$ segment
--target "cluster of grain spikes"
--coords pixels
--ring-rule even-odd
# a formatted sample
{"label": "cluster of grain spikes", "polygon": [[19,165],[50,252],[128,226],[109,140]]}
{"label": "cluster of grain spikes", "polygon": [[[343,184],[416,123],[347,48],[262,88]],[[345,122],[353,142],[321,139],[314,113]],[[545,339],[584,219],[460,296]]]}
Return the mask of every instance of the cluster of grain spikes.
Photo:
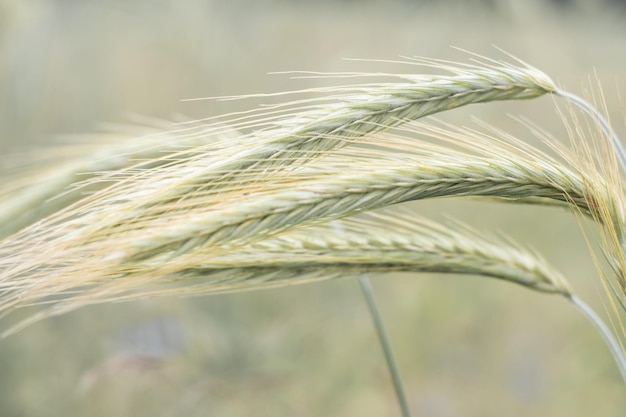
{"label": "cluster of grain spikes", "polygon": [[[626,381],[626,359],[614,337],[573,293],[565,279],[537,254],[516,244],[463,228],[455,231],[412,214],[385,216],[376,211],[408,201],[449,197],[491,197],[512,200],[556,203],[593,216],[607,237],[604,245],[622,284],[625,258],[623,188],[614,147],[615,135],[599,137],[612,164],[598,164],[596,155],[561,152],[554,157],[506,135],[489,135],[448,126],[416,123],[422,117],[467,105],[498,100],[528,99],[550,94],[565,96],[546,75],[531,67],[491,61],[467,66],[419,59],[418,63],[450,71],[452,75],[431,76],[395,75],[396,82],[376,82],[317,90],[323,97],[290,102],[234,115],[228,120],[207,120],[195,127],[168,134],[146,146],[150,153],[112,146],[105,154],[128,157],[79,183],[68,185],[66,171],[42,190],[35,174],[21,182],[22,191],[0,189],[0,195],[7,195],[11,213],[21,212],[28,226],[11,227],[6,215],[0,228],[6,235],[0,242],[0,315],[34,304],[42,305],[40,312],[6,331],[5,335],[49,315],[65,313],[85,305],[160,295],[195,295],[269,287],[391,271],[459,273],[496,277],[539,291],[564,295],[593,319],[606,339]],[[85,155],[69,165],[71,173],[90,164]],[[624,286],[610,286],[622,298]]]}

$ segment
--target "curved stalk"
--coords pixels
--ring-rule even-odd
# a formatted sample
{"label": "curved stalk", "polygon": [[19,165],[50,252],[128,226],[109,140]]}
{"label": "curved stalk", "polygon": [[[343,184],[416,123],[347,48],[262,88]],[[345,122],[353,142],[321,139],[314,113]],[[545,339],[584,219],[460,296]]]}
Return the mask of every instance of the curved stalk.
{"label": "curved stalk", "polygon": [[585,303],[581,299],[574,295],[564,295],[570,300],[574,306],[578,308],[583,314],[594,326],[603,338],[613,357],[623,380],[626,384],[626,357],[619,343],[609,328],[597,314]]}
{"label": "curved stalk", "polygon": [[366,275],[360,275],[357,280],[362,292],[372,319],[377,335],[380,344],[385,358],[386,363],[392,379],[394,389],[401,412],[403,417],[409,417],[411,416],[399,371],[395,362],[393,353],[387,336],[385,331],[380,312],[375,299],[374,292],[369,279]]}

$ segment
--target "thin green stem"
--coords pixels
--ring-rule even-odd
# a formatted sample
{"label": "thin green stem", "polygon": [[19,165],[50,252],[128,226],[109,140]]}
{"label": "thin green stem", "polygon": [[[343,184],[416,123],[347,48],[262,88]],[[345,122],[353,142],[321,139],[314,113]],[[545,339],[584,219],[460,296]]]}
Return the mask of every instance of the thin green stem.
{"label": "thin green stem", "polygon": [[380,313],[377,306],[370,280],[367,276],[362,275],[357,279],[365,299],[374,324],[379,342],[383,351],[387,366],[391,376],[398,403],[401,409],[402,417],[410,417],[410,413],[399,372],[395,363],[390,344],[385,332]]}
{"label": "thin green stem", "polygon": [[619,343],[609,328],[595,312],[595,311],[575,295],[567,297],[589,320],[596,328],[602,336],[614,359],[625,383],[626,383],[626,357]]}

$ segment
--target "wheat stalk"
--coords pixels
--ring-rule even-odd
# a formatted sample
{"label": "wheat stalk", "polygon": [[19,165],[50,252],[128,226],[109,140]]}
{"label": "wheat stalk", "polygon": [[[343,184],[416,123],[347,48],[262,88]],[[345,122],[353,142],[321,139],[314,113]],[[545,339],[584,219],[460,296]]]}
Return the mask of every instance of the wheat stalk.
{"label": "wheat stalk", "polygon": [[[587,211],[589,186],[585,177],[537,160],[530,163],[510,157],[496,161],[459,155],[455,158],[440,153],[418,160],[364,162],[358,167],[351,161],[301,172],[284,169],[296,162],[318,157],[364,136],[424,115],[470,103],[507,99],[529,98],[558,91],[548,77],[534,69],[500,65],[487,67],[445,67],[457,75],[446,77],[399,76],[411,83],[372,84],[332,89],[338,93],[334,103],[313,106],[309,103],[296,116],[276,117],[277,108],[291,109],[294,104],[272,108],[259,113],[272,115],[266,121],[258,113],[232,120],[237,128],[254,126],[261,129],[237,139],[240,146],[209,145],[156,160],[169,162],[142,170],[137,168],[117,175],[122,181],[104,192],[82,201],[80,206],[67,210],[21,235],[6,241],[0,251],[6,255],[3,261],[5,288],[16,288],[15,278],[35,267],[44,273],[57,273],[54,258],[65,267],[67,263],[62,259],[86,256],[88,266],[90,254],[102,254],[104,258],[93,257],[110,271],[106,276],[132,273],[137,266],[125,265],[129,261],[170,253],[176,253],[178,266],[167,268],[173,271],[189,262],[186,253],[199,246],[227,247],[269,237],[297,224],[335,218],[403,201],[444,196],[494,196],[517,199],[544,197],[574,204]],[[29,255],[51,246],[52,241],[58,255],[47,260],[37,257],[22,268],[20,258],[11,254]],[[347,175],[334,174],[347,168],[353,171]],[[202,132],[225,130],[221,125]],[[112,257],[121,269],[106,261]],[[373,175],[366,175],[365,170],[374,170]],[[24,250],[31,244],[33,251]]]}
{"label": "wheat stalk", "polygon": [[[465,226],[457,224],[454,230],[413,214],[402,214],[395,210],[393,215],[371,214],[365,218],[357,217],[296,230],[273,239],[261,241],[239,249],[235,252],[214,258],[191,269],[180,271],[182,278],[205,277],[215,272],[232,268],[242,271],[251,269],[289,271],[295,269],[313,270],[320,269],[320,277],[335,269],[358,273],[376,271],[437,272],[471,274],[489,276],[517,283],[539,291],[569,294],[569,290],[564,279],[544,262],[538,254],[525,251],[515,244],[474,232]],[[245,281],[234,279],[233,286],[248,285]]]}
{"label": "wheat stalk", "polygon": [[[65,211],[0,243],[0,280],[4,293],[2,307],[6,311],[29,300],[90,286],[103,280],[120,279],[139,285],[142,276],[153,280],[201,265],[209,256],[214,258],[256,241],[260,241],[303,224],[323,221],[410,200],[450,196],[486,195],[513,198],[542,196],[566,202],[573,202],[588,211],[588,192],[607,186],[597,179],[590,188],[589,177],[571,170],[546,157],[527,155],[523,158],[507,149],[503,144],[484,138],[485,156],[474,155],[430,145],[417,141],[403,143],[399,138],[384,137],[376,139],[384,144],[393,139],[397,146],[388,148],[388,155],[381,155],[377,149],[348,149],[334,152],[300,168],[276,170],[272,181],[266,184],[259,181],[233,187],[231,183],[214,185],[225,191],[187,197],[182,192],[178,203],[170,206],[169,196],[176,194],[176,188],[166,189],[168,204],[161,204],[153,197],[163,181],[190,173],[204,162],[202,158],[146,170],[117,186],[92,195],[74,209]],[[151,187],[155,190],[142,199],[141,193]],[[498,157],[486,157],[487,149]],[[449,139],[462,139],[458,132]],[[159,173],[165,173],[164,180],[158,180]],[[441,137],[441,131],[429,129]],[[481,142],[472,140],[475,147]]]}
{"label": "wheat stalk", "polygon": [[[138,229],[143,236],[135,238],[125,249],[124,258],[132,259],[152,256],[157,253],[173,252],[177,255],[196,246],[237,244],[263,238],[303,223],[335,218],[403,202],[431,198],[457,196],[494,196],[507,198],[541,197],[570,202],[587,209],[585,178],[562,167],[515,160],[451,155],[447,153],[420,158],[413,156],[359,163],[355,161],[335,166],[329,164],[319,172],[311,168],[307,179],[302,179],[270,189],[259,189],[252,199],[239,196],[232,201],[218,202],[202,212],[192,217],[188,211],[180,216],[170,216],[167,225],[162,225],[155,234],[146,234],[147,227],[140,223]],[[84,236],[85,241],[98,241],[97,231],[94,237]],[[335,175],[324,175],[332,171]]]}
{"label": "wheat stalk", "polygon": [[[129,176],[129,180],[116,185],[113,193],[99,193],[49,219],[3,243],[2,279],[9,305],[23,297],[13,290],[28,287],[36,289],[47,286],[59,279],[75,283],[67,267],[69,259],[82,259],[81,271],[88,271],[84,282],[106,276],[116,276],[112,263],[104,259],[94,262],[103,267],[104,274],[89,274],[94,254],[106,255],[119,265],[118,252],[96,247],[102,237],[105,243],[112,238],[124,247],[132,227],[141,234],[146,232],[147,221],[156,221],[155,227],[162,228],[164,219],[172,219],[178,213],[187,218],[194,207],[194,197],[203,208],[227,197],[236,199],[247,193],[265,188],[290,186],[295,177],[289,171],[279,181],[275,166],[292,165],[295,160],[306,160],[342,146],[355,138],[432,113],[474,102],[535,97],[554,90],[552,82],[536,70],[504,67],[457,69],[453,77],[428,77],[404,76],[412,82],[337,89],[341,93],[334,103],[310,107],[296,115],[278,119],[273,116],[265,122],[257,113],[252,119],[234,123],[236,128],[255,126],[255,132],[238,140],[240,146],[222,147],[208,146],[194,149],[198,154],[183,153],[174,159],[175,170],[168,164]],[[44,254],[43,258],[23,263],[24,257],[35,253]],[[18,282],[25,272],[31,278],[25,283]],[[141,199],[147,190],[151,198]],[[124,266],[124,275],[130,270]]]}
{"label": "wheat stalk", "polygon": [[[556,91],[555,85],[546,75],[531,67],[515,67],[502,63],[490,66],[445,66],[454,76],[437,76],[395,75],[406,82],[365,84],[356,86],[337,87],[319,92],[334,92],[330,103],[328,97],[294,102],[254,112],[245,116],[231,118],[227,124],[235,129],[256,129],[251,133],[237,139],[238,146],[224,146],[218,149],[212,144],[204,148],[196,148],[197,153],[207,152],[212,154],[212,159],[201,158],[207,165],[204,170],[195,171],[193,176],[187,175],[177,184],[176,193],[198,192],[201,188],[205,193],[217,184],[224,184],[229,178],[231,182],[256,180],[258,173],[269,172],[265,180],[272,178],[271,166],[290,165],[297,161],[302,163],[367,135],[428,115],[473,103],[532,98]],[[53,178],[35,186],[16,200],[13,210],[5,209],[6,216],[0,219],[0,223],[5,223],[25,207],[29,208],[63,191],[63,186],[72,182],[71,177],[78,172],[91,172],[83,161],[78,161],[66,169],[60,168]],[[219,134],[232,128],[214,123],[203,129],[177,132],[187,139]],[[160,189],[159,198],[162,203],[166,199],[167,190]],[[185,153],[180,159],[191,160],[195,157]],[[177,201],[181,194],[173,194],[170,201]],[[113,160],[126,153],[115,151]]]}
{"label": "wheat stalk", "polygon": [[537,254],[525,250],[511,242],[479,234],[467,228],[457,226],[457,231],[412,214],[392,216],[372,214],[365,218],[360,217],[299,229],[272,239],[258,242],[221,256],[213,256],[210,250],[196,254],[206,261],[162,277],[156,281],[149,274],[139,274],[130,279],[99,280],[92,282],[85,280],[74,283],[63,282],[46,290],[24,286],[19,301],[22,305],[46,302],[45,295],[55,296],[53,305],[19,325],[19,327],[52,314],[59,314],[87,304],[169,295],[195,295],[263,288],[356,276],[363,273],[386,272],[433,272],[484,275],[509,281],[543,292],[571,295],[566,280]]}
{"label": "wheat stalk", "polygon": [[[405,82],[369,84],[333,88],[330,103],[327,98],[298,101],[232,117],[229,123],[236,129],[255,129],[250,133],[224,140],[219,139],[110,173],[104,177],[113,185],[86,198],[72,197],[77,202],[0,242],[0,311],[7,313],[20,306],[49,302],[53,305],[17,326],[88,304],[157,295],[219,292],[311,281],[366,272],[417,271],[470,273],[497,277],[542,291],[559,293],[575,301],[562,278],[535,255],[499,243],[495,245],[475,235],[454,234],[429,224],[411,229],[410,224],[395,224],[401,234],[392,235],[369,223],[345,223],[340,234],[333,234],[322,223],[408,201],[451,196],[485,196],[512,199],[551,199],[591,214],[607,227],[607,248],[613,250],[615,269],[621,274],[624,262],[624,220],[621,183],[614,177],[606,179],[596,167],[579,163],[566,155],[563,163],[534,150],[490,138],[480,141],[471,133],[441,134],[442,130],[430,129],[431,135],[457,140],[457,147],[473,149],[473,153],[421,143],[410,146],[396,135],[382,136],[381,132],[427,115],[473,103],[537,97],[549,93],[561,93],[548,77],[531,67],[493,66],[447,67],[456,75],[432,77],[402,75]],[[194,140],[205,134],[214,138],[227,129],[220,124],[177,133]],[[13,207],[27,207],[49,196],[36,191]],[[66,172],[48,185],[54,194],[68,182]],[[364,142],[379,149],[346,147],[355,142]],[[77,187],[101,182],[96,178]],[[156,283],[166,288],[149,290]],[[323,232],[326,238],[311,237]],[[620,369],[626,375],[622,357]]]}
{"label": "wheat stalk", "polygon": [[[131,263],[155,256],[165,263],[165,271],[188,263],[195,247],[212,246],[218,255],[220,246],[224,249],[262,239],[304,223],[332,219],[405,201],[427,198],[451,196],[486,195],[513,198],[531,196],[543,196],[563,201],[573,201],[586,208],[585,179],[561,167],[464,155],[454,155],[449,153],[424,156],[398,156],[388,160],[351,162],[331,164],[328,160],[323,170],[307,167],[307,178],[268,186],[250,194],[240,193],[227,201],[217,201],[206,208],[172,213],[164,219],[143,221],[139,218],[128,224],[115,217],[124,204],[105,210],[98,206],[94,212],[60,224],[39,225],[44,232],[39,243],[27,233],[5,240],[0,250],[3,255],[2,265],[10,272],[1,275],[3,282],[14,281],[20,268],[32,276],[31,267],[23,258],[26,254],[41,265],[54,265],[36,254],[42,252],[53,261],[45,247],[53,247],[58,259],[80,259],[82,272],[89,271],[88,265],[101,264],[105,276],[113,276],[132,268]],[[336,174],[349,169],[350,174]]]}

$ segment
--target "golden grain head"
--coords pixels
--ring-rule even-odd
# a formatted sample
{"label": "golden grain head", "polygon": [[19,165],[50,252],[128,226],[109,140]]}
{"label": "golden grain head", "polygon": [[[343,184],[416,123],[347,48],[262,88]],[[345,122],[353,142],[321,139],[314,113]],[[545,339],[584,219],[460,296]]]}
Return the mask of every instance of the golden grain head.
{"label": "golden grain head", "polygon": [[[365,221],[354,216],[407,201],[455,196],[477,196],[539,201],[552,200],[594,214],[600,201],[616,192],[616,183],[567,155],[551,156],[501,132],[485,133],[438,124],[421,124],[414,121],[425,116],[474,103],[532,98],[558,91],[548,76],[528,66],[486,62],[482,65],[458,65],[417,58],[410,63],[435,66],[453,73],[442,76],[397,75],[396,82],[377,82],[309,91],[323,94],[321,98],[303,99],[238,114],[144,139],[132,145],[114,145],[60,166],[48,183],[36,181],[9,201],[5,213],[26,212],[25,224],[38,219],[37,205],[53,196],[64,195],[43,219],[0,240],[0,310],[6,314],[23,305],[50,304],[37,318],[68,311],[82,305],[162,294],[194,294],[246,289],[308,281],[366,271],[426,271],[483,274],[516,282],[537,290],[570,294],[564,279],[535,254],[465,229],[455,232],[413,216],[394,220],[388,217]],[[80,171],[94,173],[78,184],[71,180]],[[624,226],[615,209],[607,214],[617,227]]]}

